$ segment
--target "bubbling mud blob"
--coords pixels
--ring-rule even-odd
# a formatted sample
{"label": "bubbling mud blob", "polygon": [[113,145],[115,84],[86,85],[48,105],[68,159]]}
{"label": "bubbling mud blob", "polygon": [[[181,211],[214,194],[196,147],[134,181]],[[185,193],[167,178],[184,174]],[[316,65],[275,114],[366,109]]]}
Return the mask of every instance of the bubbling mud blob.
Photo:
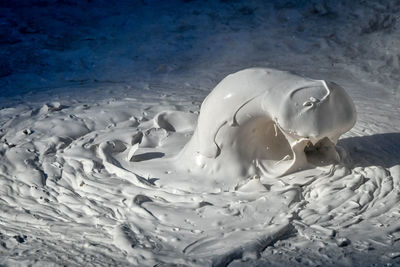
{"label": "bubbling mud blob", "polygon": [[226,177],[249,177],[253,175],[260,175],[272,177],[278,177],[295,171],[339,161],[339,157],[335,149],[335,145],[341,135],[349,130],[354,126],[356,119],[356,111],[353,102],[343,88],[334,83],[321,80],[315,80],[302,77],[287,72],[262,68],[250,68],[229,75],[221,81],[207,97],[202,104],[197,126],[193,136],[180,153],[179,157],[191,173],[207,173],[218,179],[226,179]]}

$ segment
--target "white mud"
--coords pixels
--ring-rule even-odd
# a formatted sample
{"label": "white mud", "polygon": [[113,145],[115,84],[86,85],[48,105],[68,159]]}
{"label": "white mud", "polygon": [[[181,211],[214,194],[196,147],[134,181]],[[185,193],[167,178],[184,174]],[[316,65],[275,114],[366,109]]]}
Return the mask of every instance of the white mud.
{"label": "white mud", "polygon": [[[309,255],[303,260],[313,264],[336,262],[335,255],[339,253],[344,263],[349,258],[342,250],[352,246],[355,251],[384,250],[388,253],[379,256],[383,262],[396,257],[396,251],[391,248],[399,237],[400,166],[398,161],[399,151],[389,147],[400,138],[395,135],[356,137],[367,121],[361,115],[361,121],[352,131],[353,136],[339,140],[337,150],[341,157],[340,162],[325,164],[278,177],[255,175],[234,183],[227,175],[225,180],[215,180],[203,173],[188,173],[184,166],[190,166],[192,159],[180,157],[181,167],[176,165],[177,156],[192,136],[197,124],[198,103],[181,97],[162,96],[157,98],[105,101],[95,104],[51,103],[35,109],[22,106],[2,110],[0,161],[0,195],[1,253],[6,256],[5,264],[39,263],[118,265],[122,264],[149,265],[168,263],[204,266],[261,262],[272,264],[291,261],[306,251]],[[25,251],[21,255],[12,251]],[[40,250],[28,249],[37,246]]]}
{"label": "white mud", "polygon": [[[0,266],[164,266],[170,264],[194,266],[227,265],[236,266],[341,266],[400,265],[400,203],[399,199],[400,153],[400,6],[397,0],[372,1],[322,0],[237,1],[229,0],[192,1],[80,1],[31,0],[27,1],[1,1],[0,10]],[[288,172],[293,160],[286,156],[293,152],[285,133],[273,126],[274,120],[262,120],[267,139],[261,135],[240,144],[240,150],[252,152],[235,159],[224,152],[224,148],[236,155],[237,150],[220,138],[227,135],[247,137],[251,128],[223,126],[219,132],[215,127],[225,122],[242,124],[245,112],[261,108],[262,99],[252,95],[260,102],[250,102],[242,108],[232,105],[232,112],[238,110],[236,122],[222,114],[224,104],[215,111],[218,124],[200,130],[205,142],[204,160],[220,164],[220,169],[212,174],[213,166],[201,169],[192,158],[199,145],[191,140],[198,122],[215,115],[199,116],[201,102],[226,75],[253,66],[290,70],[310,78],[336,82],[349,93],[357,109],[357,124],[339,138],[333,154],[316,153],[316,145],[306,148],[307,164],[302,161],[302,171]],[[275,153],[267,153],[250,140],[273,140],[288,146],[269,147]],[[265,168],[256,169],[251,161],[243,162],[242,158],[259,160]],[[315,101],[302,99],[299,108],[311,107]],[[220,147],[220,158],[208,158],[215,150],[214,144]],[[315,92],[314,99],[323,99],[324,90]],[[322,83],[296,77],[301,83]],[[260,158],[275,155],[270,162]],[[228,159],[236,160],[239,165],[233,165]],[[266,108],[264,114],[276,111]],[[188,142],[185,153],[179,154]],[[337,152],[340,158],[332,161]],[[328,156],[321,164],[321,156]]]}
{"label": "white mud", "polygon": [[198,124],[193,136],[177,159],[180,165],[186,160],[192,163],[186,166],[191,173],[199,173],[210,176],[226,184],[236,187],[238,182],[255,175],[260,176],[275,177],[320,165],[326,165],[330,162],[337,162],[339,158],[334,146],[341,135],[353,127],[356,120],[356,111],[352,101],[343,88],[334,83],[304,78],[287,72],[264,68],[251,68],[229,75],[219,83],[204,101],[201,107]]}

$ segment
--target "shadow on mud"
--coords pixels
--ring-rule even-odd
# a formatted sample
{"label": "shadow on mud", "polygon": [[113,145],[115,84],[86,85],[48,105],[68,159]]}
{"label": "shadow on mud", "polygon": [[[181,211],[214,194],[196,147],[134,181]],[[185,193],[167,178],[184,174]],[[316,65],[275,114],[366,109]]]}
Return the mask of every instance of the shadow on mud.
{"label": "shadow on mud", "polygon": [[387,133],[383,134],[378,134],[367,136],[355,137],[351,137],[339,140],[337,145],[345,149],[351,162],[350,163],[355,167],[381,166],[387,168],[389,168],[400,164],[400,133]]}

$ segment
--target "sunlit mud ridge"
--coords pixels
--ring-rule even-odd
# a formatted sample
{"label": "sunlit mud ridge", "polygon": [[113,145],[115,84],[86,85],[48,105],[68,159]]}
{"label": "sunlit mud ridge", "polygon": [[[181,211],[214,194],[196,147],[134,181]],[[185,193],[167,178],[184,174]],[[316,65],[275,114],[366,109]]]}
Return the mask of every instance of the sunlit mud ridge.
{"label": "sunlit mud ridge", "polygon": [[[0,252],[7,256],[7,264],[38,262],[77,265],[91,264],[102,265],[136,265],[149,266],[163,263],[196,266],[223,266],[243,261],[264,260],[267,264],[279,254],[279,259],[274,263],[290,262],[290,255],[297,255],[312,248],[307,257],[312,264],[334,264],[339,254],[346,263],[346,257],[340,249],[349,245],[357,251],[374,252],[373,248],[386,249],[388,259],[397,255],[390,247],[400,237],[398,223],[400,216],[400,167],[397,161],[384,165],[373,159],[397,157],[400,152],[369,149],[366,142],[350,138],[340,139],[338,148],[332,149],[338,137],[354,124],[354,117],[338,117],[335,123],[318,118],[318,112],[311,114],[322,124],[313,125],[314,132],[307,132],[306,120],[299,118],[302,124],[285,124],[279,112],[274,113],[277,127],[258,119],[244,123],[246,112],[271,112],[261,104],[267,97],[253,95],[254,102],[249,101],[223,118],[234,118],[233,127],[220,120],[222,126],[202,130],[203,114],[198,115],[199,103],[170,96],[160,96],[156,98],[105,101],[95,104],[71,103],[50,103],[36,109],[20,107],[1,110],[0,183],[0,237],[2,244]],[[224,178],[208,170],[196,169],[190,153],[198,151],[197,142],[205,142],[204,160],[220,162],[220,173],[231,163],[219,161],[225,150],[235,153],[244,147],[247,157],[273,155],[260,153],[247,135],[254,129],[267,131],[257,141],[266,136],[268,145],[277,140],[288,146],[270,148],[280,156],[273,160],[278,163],[285,153],[292,151],[291,143],[293,136],[309,137],[294,154],[301,152],[310,165],[301,165],[305,169],[285,174],[289,163],[280,174],[272,174],[267,164],[261,173],[247,173],[238,179],[227,169]],[[338,113],[347,107],[353,112],[352,102],[334,100],[343,90],[333,84],[301,78],[301,84],[312,85],[312,94],[293,96],[300,104],[294,108],[311,110],[307,101],[322,103],[314,110],[323,109],[327,87],[333,100],[326,99],[326,104],[339,102],[345,106]],[[245,140],[237,147],[231,146],[221,137],[231,132]],[[326,156],[325,146],[333,154],[334,162],[317,163],[321,156]],[[388,146],[395,138],[381,138],[379,145]],[[205,132],[212,139],[197,140],[199,131]],[[332,130],[333,125],[341,125],[337,131]],[[207,98],[202,110],[213,98]],[[211,129],[218,131],[215,140]],[[365,149],[370,154],[358,154]],[[14,253],[23,249],[25,254]],[[354,131],[360,131],[356,124]],[[232,161],[240,162],[232,156]]]}

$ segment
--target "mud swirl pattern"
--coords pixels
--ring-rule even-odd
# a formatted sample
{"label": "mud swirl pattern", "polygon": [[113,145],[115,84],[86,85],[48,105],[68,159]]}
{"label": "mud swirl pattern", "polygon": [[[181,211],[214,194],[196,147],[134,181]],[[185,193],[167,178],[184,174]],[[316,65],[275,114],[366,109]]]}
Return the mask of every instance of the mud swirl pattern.
{"label": "mud swirl pattern", "polygon": [[[194,266],[233,264],[258,259],[267,262],[280,253],[290,253],[316,247],[320,249],[345,246],[350,243],[361,250],[370,250],[375,247],[390,246],[400,237],[400,225],[395,223],[400,216],[399,203],[400,165],[392,163],[384,164],[378,160],[390,154],[391,159],[399,156],[400,152],[395,150],[386,151],[387,146],[399,137],[387,135],[363,161],[360,157],[363,149],[371,148],[363,138],[355,136],[360,129],[356,126],[353,137],[345,137],[339,143],[338,149],[342,159],[340,163],[323,166],[274,179],[255,176],[232,189],[194,175],[184,174],[170,166],[168,159],[176,156],[193,133],[197,117],[198,103],[169,98],[169,105],[159,105],[157,101],[147,100],[146,106],[134,98],[119,101],[105,101],[97,104],[65,106],[59,103],[51,103],[37,109],[22,107],[1,110],[0,183],[0,253],[9,257],[9,263],[21,263],[21,255],[12,251],[23,251],[26,263],[35,260],[42,263],[62,262],[68,264],[125,265],[151,265],[170,263]],[[291,240],[291,247],[285,247],[285,240]]]}

